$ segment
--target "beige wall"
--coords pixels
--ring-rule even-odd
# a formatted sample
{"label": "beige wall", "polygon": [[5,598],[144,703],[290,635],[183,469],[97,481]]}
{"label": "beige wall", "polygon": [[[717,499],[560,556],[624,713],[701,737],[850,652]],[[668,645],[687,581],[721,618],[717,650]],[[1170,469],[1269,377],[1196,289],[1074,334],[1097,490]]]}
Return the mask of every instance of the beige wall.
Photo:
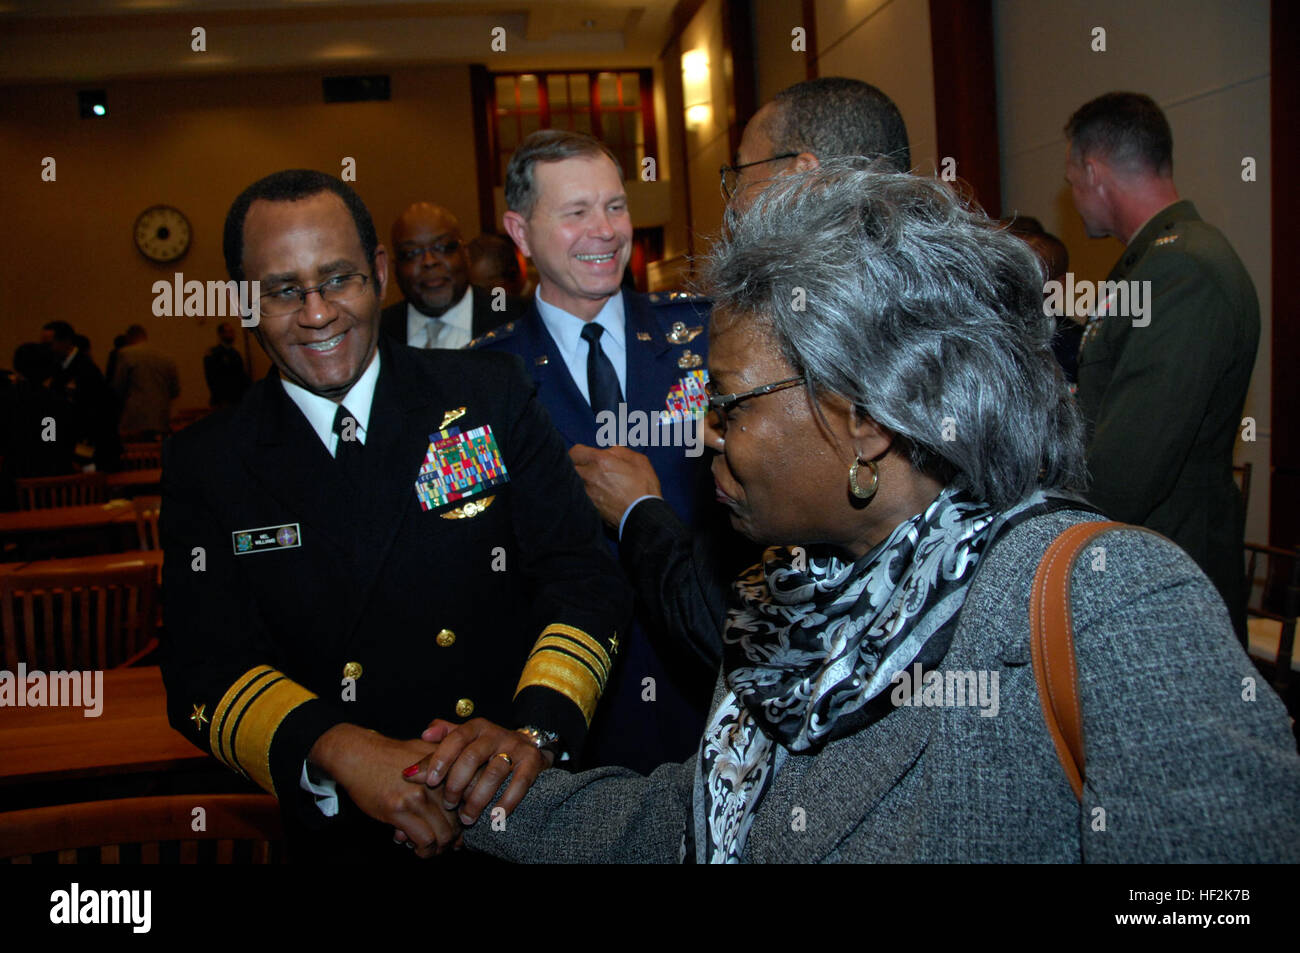
{"label": "beige wall", "polygon": [[[102,120],[77,119],[74,86],[13,86],[0,91],[0,168],[7,170],[0,191],[7,226],[0,235],[0,366],[7,366],[17,344],[37,338],[41,323],[64,318],[92,339],[94,356],[102,368],[116,334],[136,321],[149,327],[151,342],[175,356],[181,370],[182,395],[176,406],[206,406],[208,397],[202,374],[202,355],[215,341],[215,319],[154,317],[152,283],[181,270],[187,279],[225,279],[220,233],[228,206],[241,189],[262,175],[287,167],[311,167],[338,174],[344,156],[356,158],[356,188],[372,212],[383,242],[393,219],[409,201],[433,198],[458,214],[468,238],[479,231],[468,68],[459,67],[393,70],[391,102],[323,105],[319,75],[288,74],[108,84],[110,116]],[[194,235],[189,254],[176,265],[154,265],[135,250],[130,229],[140,210],[158,203],[174,205],[189,217]],[[47,155],[57,159],[57,181],[40,181],[41,160]],[[267,363],[254,343],[255,370],[264,371]],[[399,296],[390,282],[390,301]]]}
{"label": "beige wall", "polygon": [[757,88],[757,102],[760,106],[769,101],[782,89],[807,79],[808,58],[812,54],[807,48],[805,33],[804,50],[792,50],[792,31],[797,27],[804,28],[802,4],[788,0],[754,0],[754,45]]}
{"label": "beige wall", "polygon": [[706,121],[686,128],[687,173],[690,186],[689,198],[694,234],[694,252],[698,257],[707,251],[709,240],[719,232],[724,205],[719,184],[719,168],[734,161],[728,134],[728,113],[731,105],[730,78],[727,74],[723,43],[721,0],[707,0],[683,32],[680,41],[682,55],[699,49],[707,52],[709,63],[710,110]]}
{"label": "beige wall", "polygon": [[933,78],[928,0],[816,0],[818,76],[846,76],[872,83],[892,98],[898,106],[908,130],[913,167],[920,172],[932,172],[936,166],[935,92]]}
{"label": "beige wall", "polygon": [[[1254,464],[1246,538],[1267,541],[1271,314],[1269,120],[1269,29],[1267,0],[1169,0],[1135,3],[1130,0],[1060,0],[1045,14],[1043,4],[1032,0],[999,0],[994,5],[1004,212],[1037,216],[1070,247],[1071,269],[1079,278],[1102,279],[1123,250],[1118,240],[1088,240],[1062,180],[1066,143],[1061,129],[1074,109],[1091,98],[1111,90],[1128,89],[1149,94],[1165,109],[1174,137],[1174,177],[1181,195],[1194,201],[1201,215],[1224,232],[1251,273],[1261,305],[1261,344],[1245,413],[1257,419],[1257,442],[1238,444],[1237,461]],[[1098,25],[1106,29],[1107,52],[1091,52],[1091,30]],[[1242,157],[1257,160],[1257,182],[1242,182]]]}

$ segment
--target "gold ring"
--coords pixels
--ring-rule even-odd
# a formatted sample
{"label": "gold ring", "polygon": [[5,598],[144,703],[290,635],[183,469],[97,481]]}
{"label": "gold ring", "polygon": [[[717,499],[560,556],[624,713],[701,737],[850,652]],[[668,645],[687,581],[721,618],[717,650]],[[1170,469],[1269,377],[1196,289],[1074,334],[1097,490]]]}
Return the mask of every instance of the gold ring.
{"label": "gold ring", "polygon": [[499,752],[495,757],[504,759],[509,766],[513,767],[514,762],[510,755],[504,752]]}

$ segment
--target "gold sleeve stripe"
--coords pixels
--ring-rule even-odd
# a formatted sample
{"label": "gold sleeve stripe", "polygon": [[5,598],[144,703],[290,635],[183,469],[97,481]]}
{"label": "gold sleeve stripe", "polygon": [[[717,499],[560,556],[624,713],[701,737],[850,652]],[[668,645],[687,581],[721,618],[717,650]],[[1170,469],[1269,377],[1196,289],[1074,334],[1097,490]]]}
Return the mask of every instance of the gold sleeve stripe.
{"label": "gold sleeve stripe", "polygon": [[561,623],[552,623],[545,628],[542,633],[542,637],[555,634],[566,636],[583,646],[600,661],[607,674],[612,667],[612,660],[604,645],[599,641],[580,629]]}
{"label": "gold sleeve stripe", "polygon": [[584,647],[571,641],[558,636],[543,636],[534,647],[533,654],[546,649],[556,650],[572,656],[585,664],[597,679],[600,690],[603,692],[608,680],[608,670]]}
{"label": "gold sleeve stripe", "polygon": [[233,707],[239,702],[242,708],[242,699],[255,685],[276,674],[275,670],[268,666],[262,665],[250,669],[232,684],[218,704],[209,725],[209,742],[212,753],[220,760],[233,770],[242,772],[233,761],[233,752],[226,749],[225,744],[227,723],[231,715]]}
{"label": "gold sleeve stripe", "polygon": [[276,731],[286,716],[300,705],[316,696],[305,688],[268,666],[260,666],[243,675],[222,699],[212,724],[214,753],[232,769],[250,778],[269,793],[276,794],[270,768],[269,751]]}
{"label": "gold sleeve stripe", "polygon": [[602,690],[601,682],[586,662],[565,651],[555,648],[538,648],[529,658],[522,673],[515,695],[530,687],[545,687],[564,695],[578,707],[589,726]]}

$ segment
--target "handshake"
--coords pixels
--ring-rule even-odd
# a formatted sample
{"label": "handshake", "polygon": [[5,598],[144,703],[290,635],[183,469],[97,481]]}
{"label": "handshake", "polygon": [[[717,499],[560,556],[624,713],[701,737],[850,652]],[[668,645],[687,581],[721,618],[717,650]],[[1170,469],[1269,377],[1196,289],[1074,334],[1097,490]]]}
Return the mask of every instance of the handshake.
{"label": "handshake", "polygon": [[424,859],[461,844],[461,829],[476,822],[508,776],[511,783],[497,805],[507,816],[517,807],[540,772],[552,765],[554,753],[538,748],[529,734],[505,728],[480,717],[458,725],[439,719],[433,721],[418,739],[399,741],[352,724],[338,724],[320,736],[310,751],[309,761],[333,778],[364,813],[395,828],[394,842],[413,849]]}

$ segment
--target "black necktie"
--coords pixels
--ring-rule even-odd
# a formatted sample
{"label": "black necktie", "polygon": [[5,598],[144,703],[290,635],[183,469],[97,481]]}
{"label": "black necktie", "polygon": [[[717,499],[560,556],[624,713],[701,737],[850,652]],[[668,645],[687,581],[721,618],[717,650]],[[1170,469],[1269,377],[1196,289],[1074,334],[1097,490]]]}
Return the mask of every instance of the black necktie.
{"label": "black necktie", "polygon": [[616,372],[610,360],[600,345],[599,340],[604,331],[604,327],[592,321],[585,324],[580,336],[588,342],[589,351],[587,365],[589,402],[594,414],[607,410],[617,415],[619,405],[623,400]]}
{"label": "black necktie", "polygon": [[345,476],[357,485],[362,485],[362,444],[357,435],[360,424],[347,408],[340,403],[336,411],[332,430],[338,437],[335,459]]}

